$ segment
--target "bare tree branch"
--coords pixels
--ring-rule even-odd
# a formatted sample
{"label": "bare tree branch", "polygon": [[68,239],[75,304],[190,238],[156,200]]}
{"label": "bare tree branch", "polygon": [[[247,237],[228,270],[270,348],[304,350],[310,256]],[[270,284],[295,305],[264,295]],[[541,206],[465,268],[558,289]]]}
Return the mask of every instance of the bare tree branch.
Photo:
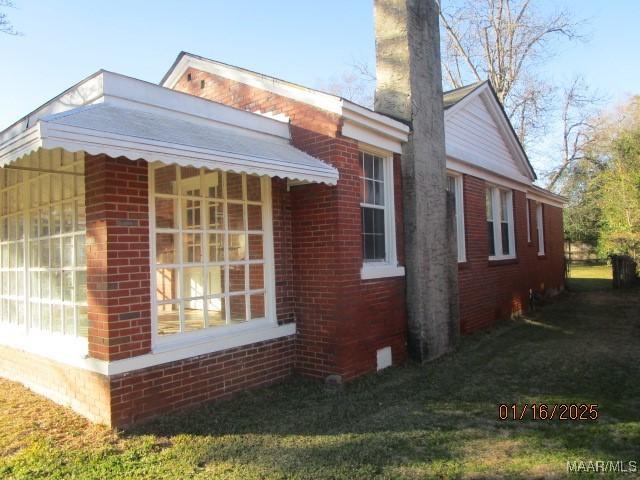
{"label": "bare tree branch", "polygon": [[13,25],[9,19],[8,15],[1,10],[8,8],[15,8],[14,3],[10,0],[0,0],[0,33],[17,36],[22,35],[22,33],[16,30]]}
{"label": "bare tree branch", "polygon": [[594,135],[597,124],[592,120],[595,116],[595,106],[600,103],[602,99],[599,95],[589,92],[582,77],[575,77],[569,86],[564,91],[561,116],[562,122],[562,136],[561,159],[560,164],[549,172],[547,187],[555,191],[576,164],[586,158],[586,153],[595,140]]}
{"label": "bare tree branch", "polygon": [[538,116],[550,110],[546,104],[550,88],[533,70],[554,53],[550,42],[560,39],[574,39],[579,37],[577,30],[578,24],[566,10],[559,11],[550,16],[544,16],[535,11],[531,0],[463,0],[454,4],[459,8],[453,8],[454,2],[450,0],[449,7],[443,4],[440,14],[443,31],[443,59],[446,83],[454,87],[485,79],[490,79],[498,97],[505,106],[523,143],[527,143],[527,137],[544,124]]}

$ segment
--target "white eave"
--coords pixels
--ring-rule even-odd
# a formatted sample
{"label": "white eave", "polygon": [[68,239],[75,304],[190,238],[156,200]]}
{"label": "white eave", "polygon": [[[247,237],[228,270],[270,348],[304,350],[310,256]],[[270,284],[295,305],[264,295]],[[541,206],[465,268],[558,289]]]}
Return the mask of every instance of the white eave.
{"label": "white eave", "polygon": [[238,67],[222,63],[185,52],[181,52],[172,66],[160,83],[163,87],[174,88],[179,80],[189,68],[198,70],[245,84],[257,88],[274,93],[343,117],[342,135],[376,147],[396,153],[401,153],[402,143],[407,141],[410,130],[408,126],[387,116],[368,109],[335,95],[316,90]]}
{"label": "white eave", "polygon": [[0,134],[0,166],[5,165],[38,148],[62,148],[69,151],[85,151],[91,154],[106,154],[114,157],[123,156],[133,160],[141,158],[151,162],[155,161],[285,178],[302,182],[336,183],[339,175],[335,168],[297,149],[290,144],[289,128],[287,123],[247,112],[114,73],[101,71],[41,107]]}

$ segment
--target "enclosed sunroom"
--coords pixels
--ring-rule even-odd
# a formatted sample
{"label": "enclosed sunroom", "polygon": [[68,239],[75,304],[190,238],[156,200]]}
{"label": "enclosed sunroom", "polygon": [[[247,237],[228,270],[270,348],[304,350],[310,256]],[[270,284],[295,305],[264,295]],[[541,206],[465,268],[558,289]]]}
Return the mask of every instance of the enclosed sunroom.
{"label": "enclosed sunroom", "polygon": [[122,378],[143,377],[146,369],[255,344],[277,353],[271,342],[294,338],[296,323],[279,321],[276,304],[274,221],[274,185],[279,192],[290,185],[336,184],[338,170],[291,146],[288,122],[236,109],[103,70],[58,96],[0,134],[0,373],[72,407],[94,420],[115,425],[114,414],[131,419],[130,412],[116,412]]}

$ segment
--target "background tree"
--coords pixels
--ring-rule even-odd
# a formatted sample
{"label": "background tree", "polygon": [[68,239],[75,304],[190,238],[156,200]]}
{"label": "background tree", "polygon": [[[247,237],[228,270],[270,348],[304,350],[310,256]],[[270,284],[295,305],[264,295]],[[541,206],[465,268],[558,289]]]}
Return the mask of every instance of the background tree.
{"label": "background tree", "polygon": [[565,212],[565,227],[568,239],[597,245],[600,256],[605,257],[611,254],[628,254],[640,260],[640,97],[634,97],[617,109],[599,115],[594,121],[583,150],[584,154],[568,165],[562,185],[562,192],[569,198],[569,204]]}
{"label": "background tree", "polygon": [[591,92],[583,78],[578,76],[574,78],[569,87],[565,88],[562,95],[562,106],[560,111],[562,135],[561,144],[559,149],[560,157],[559,163],[546,172],[547,182],[547,188],[554,191],[564,192],[563,184],[569,182],[568,191],[576,187],[573,183],[582,181],[586,172],[589,168],[589,163],[594,158],[589,158],[588,153],[596,141],[597,123],[597,108],[603,99],[596,94]]}
{"label": "background tree", "polygon": [[11,35],[21,35],[13,26],[6,12],[6,8],[15,8],[14,3],[10,0],[0,0],[0,33],[3,33]]}
{"label": "background tree", "polygon": [[554,42],[562,38],[571,39],[578,37],[578,24],[565,9],[548,16],[538,13],[530,0],[452,0],[443,3],[440,14],[443,31],[443,67],[445,83],[454,88],[471,83],[489,79],[506,110],[522,142],[526,144],[532,133],[548,123],[546,116],[550,108],[549,101],[554,88],[540,76],[541,67],[553,54]]}

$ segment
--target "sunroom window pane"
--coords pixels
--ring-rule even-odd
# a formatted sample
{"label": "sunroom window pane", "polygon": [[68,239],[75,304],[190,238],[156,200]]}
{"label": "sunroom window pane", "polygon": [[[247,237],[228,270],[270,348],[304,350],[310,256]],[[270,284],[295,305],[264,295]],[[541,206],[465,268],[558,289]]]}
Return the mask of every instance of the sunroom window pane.
{"label": "sunroom window pane", "polygon": [[227,199],[234,200],[243,200],[242,174],[230,173],[226,173],[227,183]]}
{"label": "sunroom window pane", "polygon": [[230,319],[232,323],[241,323],[247,321],[246,312],[246,304],[244,295],[235,295],[229,297],[230,305]]}
{"label": "sunroom window pane", "polygon": [[[157,329],[160,335],[170,335],[245,321],[249,318],[264,318],[265,313],[259,312],[254,315],[250,313],[249,295],[264,295],[264,265],[254,263],[264,260],[261,178],[235,173],[181,168],[175,180],[176,186],[164,192],[151,192],[156,204],[155,235],[156,263],[172,268],[156,268]],[[175,205],[180,205],[179,216],[175,212]],[[255,308],[264,310],[258,301]]]}
{"label": "sunroom window pane", "polygon": [[178,303],[167,304],[159,305],[157,309],[158,333],[160,335],[166,335],[180,332],[180,317],[179,313],[180,309]]}
{"label": "sunroom window pane", "polygon": [[171,165],[154,169],[155,193],[171,194],[177,194],[177,181],[176,166]]}
{"label": "sunroom window pane", "polygon": [[175,201],[174,199],[160,198],[155,198],[155,220],[157,228],[176,228],[177,223],[176,214]]}
{"label": "sunroom window pane", "polygon": [[[53,333],[73,336],[84,335],[77,327],[77,312],[79,308],[86,308],[86,292],[83,296],[75,294],[80,287],[86,291],[86,262],[84,252],[85,222],[76,222],[76,208],[84,209],[84,178],[68,175],[84,164],[84,155],[60,151],[41,150],[20,160],[17,165],[35,169],[58,170],[59,173],[31,171],[27,173],[8,170],[0,172],[0,282],[0,321],[23,325],[27,334],[38,329],[42,334]],[[63,156],[65,160],[65,170],[60,170]]]}
{"label": "sunroom window pane", "polygon": [[249,296],[250,300],[251,319],[255,319],[264,318],[265,314],[265,298],[264,294],[257,294]]}
{"label": "sunroom window pane", "polygon": [[208,299],[207,304],[207,313],[208,323],[209,327],[221,326],[226,324],[225,301],[225,297],[213,297]]}
{"label": "sunroom window pane", "polygon": [[158,233],[156,236],[156,264],[172,264],[177,262],[176,239],[176,234],[170,233]]}
{"label": "sunroom window pane", "polygon": [[204,321],[205,317],[204,312],[204,298],[198,298],[185,301],[185,323],[184,330],[187,332],[203,329],[205,325]]}
{"label": "sunroom window pane", "polygon": [[237,231],[240,230],[244,230],[244,209],[242,204],[230,203],[228,205],[228,226],[229,230],[233,230]]}

